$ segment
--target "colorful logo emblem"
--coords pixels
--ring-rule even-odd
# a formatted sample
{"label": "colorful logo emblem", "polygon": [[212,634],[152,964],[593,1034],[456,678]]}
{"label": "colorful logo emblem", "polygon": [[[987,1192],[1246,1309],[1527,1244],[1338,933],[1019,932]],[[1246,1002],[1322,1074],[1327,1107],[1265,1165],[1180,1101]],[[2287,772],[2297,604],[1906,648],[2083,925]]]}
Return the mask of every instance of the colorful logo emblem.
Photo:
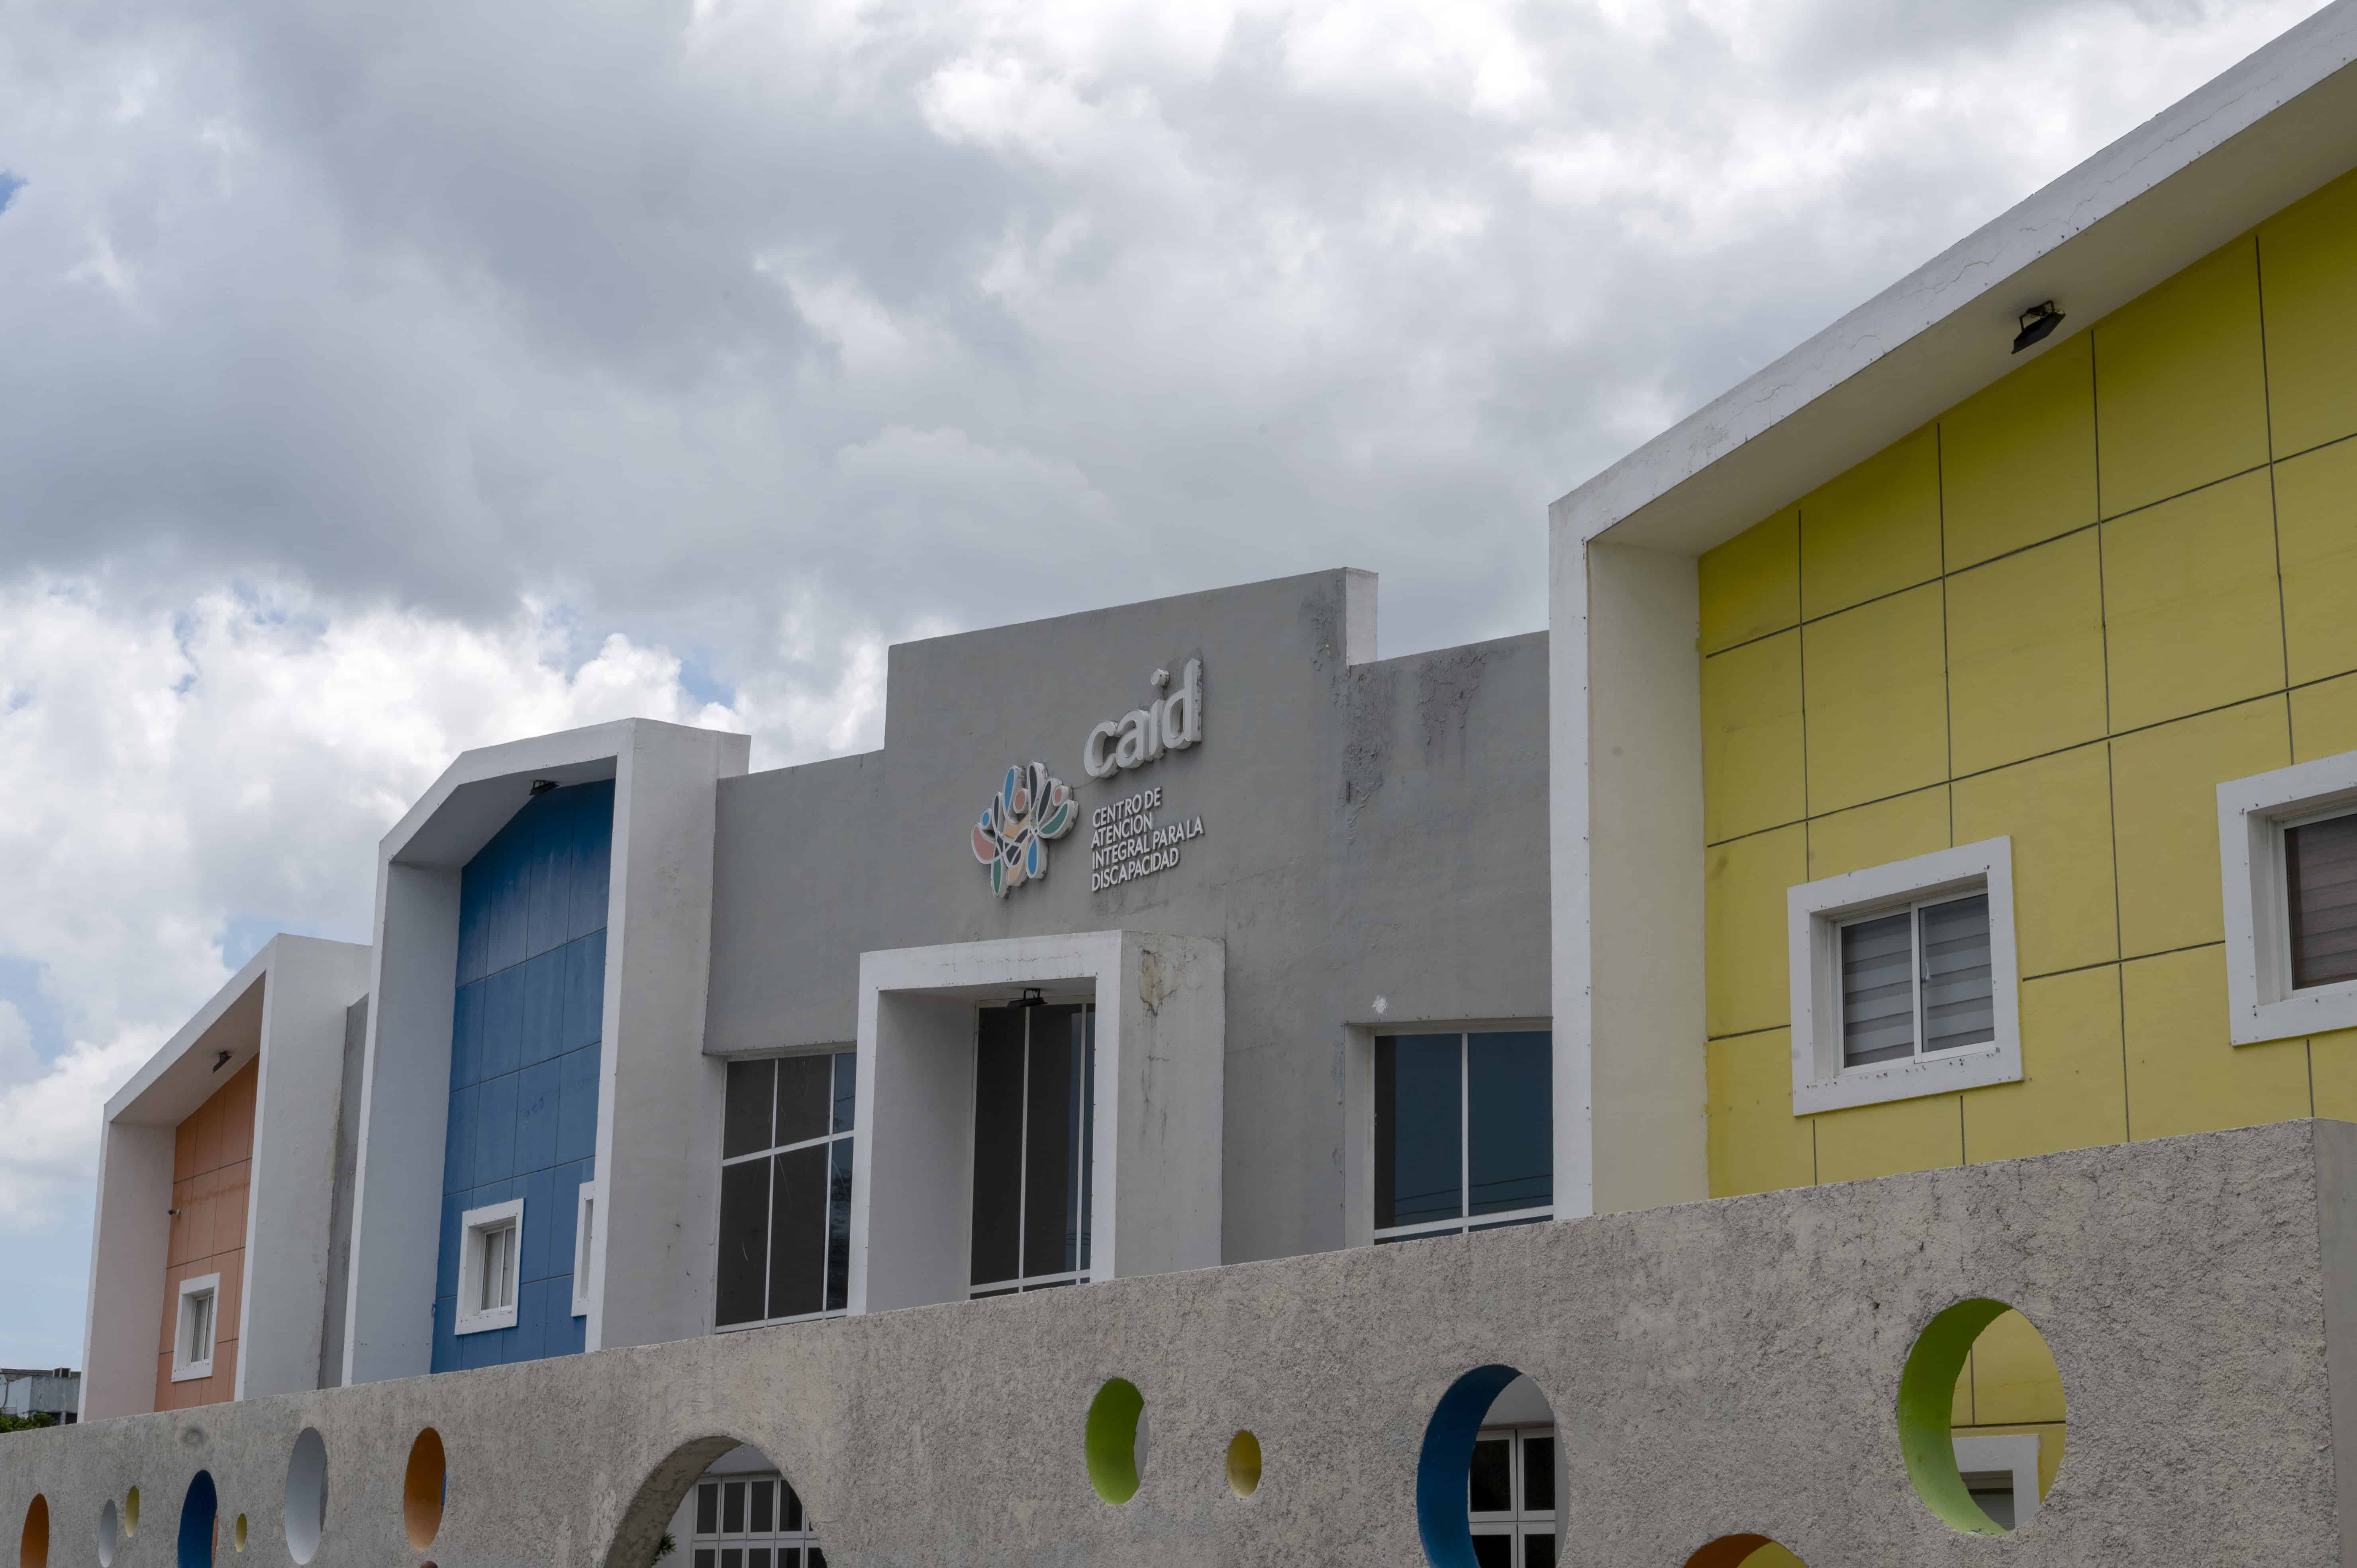
{"label": "colorful logo emblem", "polygon": [[972,831],[972,846],[978,862],[989,867],[993,892],[1000,897],[1027,881],[1046,876],[1048,869],[1047,842],[1062,837],[1077,820],[1077,805],[1067,784],[1049,776],[1045,765],[1036,763],[1010,766],[1002,785]]}

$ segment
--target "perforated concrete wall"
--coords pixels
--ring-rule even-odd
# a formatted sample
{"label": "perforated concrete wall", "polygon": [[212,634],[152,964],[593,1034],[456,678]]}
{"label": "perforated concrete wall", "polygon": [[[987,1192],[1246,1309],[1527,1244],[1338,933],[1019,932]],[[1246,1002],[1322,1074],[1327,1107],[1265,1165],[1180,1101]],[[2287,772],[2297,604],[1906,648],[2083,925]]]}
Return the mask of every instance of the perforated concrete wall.
{"label": "perforated concrete wall", "polygon": [[[1528,1372],[1549,1396],[1565,1436],[1566,1563],[1675,1568],[1717,1536],[1772,1535],[1814,1568],[1900,1564],[2332,1564],[2347,1561],[2333,1409],[2355,1419],[2357,1125],[2303,1122],[1518,1229],[771,1329],[0,1438],[0,1522],[14,1530],[38,1492],[50,1509],[53,1563],[95,1562],[101,1509],[141,1487],[142,1529],[114,1552],[113,1568],[172,1562],[181,1498],[200,1468],[219,1487],[222,1563],[288,1562],[282,1524],[289,1454],[307,1423],[324,1434],[329,1483],[320,1563],[639,1567],[697,1468],[737,1439],[759,1445],[808,1499],[838,1568],[964,1563],[1420,1563],[1413,1485],[1426,1422],[1446,1389],[1469,1368],[1502,1361]],[[2051,1344],[2070,1397],[2069,1448],[2046,1504],[2001,1541],[1956,1533],[1919,1501],[1901,1462],[1894,1410],[1902,1363],[1932,1316],[1968,1297],[1996,1297],[2025,1311]],[[1091,1400],[1108,1377],[1130,1379],[1145,1396],[1152,1443],[1135,1498],[1109,1507],[1090,1486],[1082,1435]],[[448,1450],[447,1510],[431,1544],[410,1546],[402,1528],[403,1465],[415,1434],[430,1424]],[[1230,1491],[1222,1463],[1238,1429],[1257,1434],[1263,1478],[1249,1500]],[[230,1551],[227,1522],[243,1512],[253,1526],[245,1555]]]}

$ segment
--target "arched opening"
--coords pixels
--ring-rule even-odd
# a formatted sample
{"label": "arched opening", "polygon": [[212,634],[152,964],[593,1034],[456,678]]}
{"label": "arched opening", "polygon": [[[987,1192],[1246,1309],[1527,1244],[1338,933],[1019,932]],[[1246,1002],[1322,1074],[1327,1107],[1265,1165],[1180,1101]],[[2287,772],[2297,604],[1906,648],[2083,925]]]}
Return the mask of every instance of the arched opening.
{"label": "arched opening", "polygon": [[214,1482],[209,1472],[199,1470],[190,1481],[182,1504],[177,1544],[177,1568],[211,1568],[214,1559],[218,1503]]}
{"label": "arched opening", "polygon": [[724,1435],[684,1443],[650,1474],[627,1509],[605,1559],[605,1568],[650,1568],[660,1559],[663,1568],[826,1568],[819,1522],[781,1467],[758,1448]]}
{"label": "arched opening", "polygon": [[1714,1540],[1688,1559],[1684,1568],[1807,1568],[1801,1559],[1770,1538],[1755,1534],[1738,1534]]}
{"label": "arched opening", "polygon": [[1921,1334],[1902,1372],[1898,1412],[1903,1457],[1918,1494],[1938,1518],[1961,1532],[1986,1535],[2004,1534],[2026,1520],[2050,1491],[2061,1461],[2066,1426],[2065,1401],[2059,1369],[2043,1337],[2026,1317],[2002,1302],[1979,1297],[1954,1304],[1935,1316]]}
{"label": "arched opening", "polygon": [[1445,1392],[1427,1424],[1415,1479],[1419,1534],[1432,1568],[1550,1568],[1557,1557],[1557,1500],[1564,1485],[1563,1460],[1552,1408],[1536,1384],[1510,1366],[1492,1364],[1466,1372]]}
{"label": "arched opening", "polygon": [[431,1546],[438,1534],[447,1499],[447,1456],[437,1431],[430,1426],[422,1430],[413,1443],[404,1474],[403,1500],[404,1524],[410,1545],[421,1551]]}
{"label": "arched opening", "polygon": [[50,1536],[49,1509],[45,1495],[36,1494],[27,1507],[20,1535],[19,1568],[47,1568]]}
{"label": "arched opening", "polygon": [[289,1554],[296,1564],[307,1564],[317,1551],[322,1537],[328,1483],[326,1451],[322,1435],[314,1428],[306,1427],[298,1435],[290,1453],[285,1488],[285,1528]]}

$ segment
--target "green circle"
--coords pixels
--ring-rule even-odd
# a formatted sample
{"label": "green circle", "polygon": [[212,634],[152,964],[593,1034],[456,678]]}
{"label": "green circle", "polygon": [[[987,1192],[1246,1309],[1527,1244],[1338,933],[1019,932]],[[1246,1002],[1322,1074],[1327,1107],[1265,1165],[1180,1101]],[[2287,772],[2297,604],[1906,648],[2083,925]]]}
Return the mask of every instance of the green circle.
{"label": "green circle", "polygon": [[1955,1459],[1953,1436],[1954,1389],[1974,1344],[1986,1326],[2012,1309],[2002,1302],[1976,1297],[1957,1303],[1937,1315],[1919,1336],[1901,1373],[1897,1412],[1903,1458],[1919,1496],[1936,1517],[1961,1532],[1998,1537],[2007,1532],[1971,1497]]}
{"label": "green circle", "polygon": [[1135,1453],[1137,1429],[1145,1401],[1136,1387],[1126,1380],[1115,1378],[1104,1382],[1091,1404],[1085,1428],[1085,1455],[1092,1487],[1104,1502],[1116,1506],[1126,1503],[1140,1488]]}

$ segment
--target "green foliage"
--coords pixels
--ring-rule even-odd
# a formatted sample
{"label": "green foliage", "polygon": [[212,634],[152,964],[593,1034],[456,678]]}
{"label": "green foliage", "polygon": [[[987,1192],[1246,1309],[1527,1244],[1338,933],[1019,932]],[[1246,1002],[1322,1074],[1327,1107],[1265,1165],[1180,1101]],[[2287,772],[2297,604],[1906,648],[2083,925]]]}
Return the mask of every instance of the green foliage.
{"label": "green foliage", "polygon": [[21,1416],[0,1412],[0,1434],[52,1427],[58,1423],[58,1416],[49,1412],[38,1412]]}
{"label": "green foliage", "polygon": [[675,1541],[669,1531],[664,1531],[651,1561],[659,1562],[675,1551]]}

